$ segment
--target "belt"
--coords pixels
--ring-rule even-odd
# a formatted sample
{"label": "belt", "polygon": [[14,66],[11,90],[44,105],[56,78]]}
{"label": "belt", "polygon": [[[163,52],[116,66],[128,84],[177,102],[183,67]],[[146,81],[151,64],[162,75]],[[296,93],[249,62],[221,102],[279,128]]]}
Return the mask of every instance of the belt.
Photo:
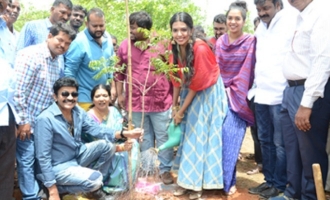
{"label": "belt", "polygon": [[299,80],[287,80],[287,81],[289,85],[289,87],[299,86],[304,85],[304,84],[306,80],[307,79],[303,79]]}

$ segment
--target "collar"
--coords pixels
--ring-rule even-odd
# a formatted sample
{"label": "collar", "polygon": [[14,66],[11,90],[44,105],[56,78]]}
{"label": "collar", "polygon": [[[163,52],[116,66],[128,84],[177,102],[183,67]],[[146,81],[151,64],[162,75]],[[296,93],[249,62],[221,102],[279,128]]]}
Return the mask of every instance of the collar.
{"label": "collar", "polygon": [[271,21],[269,26],[268,29],[273,28],[271,27],[275,26],[276,22],[280,20],[279,19],[285,14],[282,13],[284,13],[283,9],[281,10],[275,14],[275,15]]}
{"label": "collar", "polygon": [[45,20],[46,26],[49,30],[52,26],[52,24],[50,20],[48,19],[50,18],[46,18]]}
{"label": "collar", "polygon": [[[87,28],[85,28],[84,31],[85,34],[90,41],[96,41],[94,39],[90,34]],[[102,37],[102,42],[103,44],[105,40],[106,41],[108,38],[109,37],[107,32],[105,31]]]}
{"label": "collar", "polygon": [[315,1],[313,1],[308,5],[307,6],[300,14],[299,13],[300,17],[304,20],[308,20],[306,19],[310,18],[310,15],[314,9],[315,5]]}
{"label": "collar", "polygon": [[44,50],[40,52],[43,52],[44,57],[47,58],[51,58],[49,59],[54,60],[58,58],[58,57],[57,55],[54,59],[52,56],[48,47],[48,43],[46,42],[42,43],[41,45],[43,49]]}

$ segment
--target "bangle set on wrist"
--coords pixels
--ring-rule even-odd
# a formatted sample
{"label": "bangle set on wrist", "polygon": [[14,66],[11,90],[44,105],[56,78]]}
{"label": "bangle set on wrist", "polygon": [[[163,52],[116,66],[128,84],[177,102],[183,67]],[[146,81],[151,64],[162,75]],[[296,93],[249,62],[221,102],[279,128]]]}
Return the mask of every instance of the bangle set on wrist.
{"label": "bangle set on wrist", "polygon": [[173,106],[172,109],[174,111],[178,111],[180,108],[180,106]]}
{"label": "bangle set on wrist", "polygon": [[184,117],[184,115],[181,116],[177,113],[174,115],[181,119],[185,118]]}

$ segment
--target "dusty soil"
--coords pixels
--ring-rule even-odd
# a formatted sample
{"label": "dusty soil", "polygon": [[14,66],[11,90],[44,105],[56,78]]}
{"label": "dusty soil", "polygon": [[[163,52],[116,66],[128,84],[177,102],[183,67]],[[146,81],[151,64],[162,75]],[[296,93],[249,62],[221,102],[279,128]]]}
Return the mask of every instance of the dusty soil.
{"label": "dusty soil", "polygon": [[[229,197],[225,196],[221,190],[216,190],[204,191],[201,199],[214,200],[223,200],[227,199],[244,200],[256,200],[260,198],[256,195],[252,195],[248,193],[248,188],[256,186],[263,182],[264,177],[263,177],[262,173],[257,174],[253,175],[248,175],[245,173],[255,167],[254,160],[245,159],[245,157],[253,152],[253,142],[252,137],[249,130],[247,131],[242,145],[241,152],[243,159],[238,162],[237,167],[237,187],[238,191],[233,195]],[[137,200],[189,200],[188,195],[185,195],[178,197],[173,196],[172,191],[174,187],[168,187],[167,190],[159,192],[157,195],[151,195],[139,193],[135,192],[133,196]],[[177,174],[172,174],[175,179]],[[119,199],[125,199],[124,197]]]}

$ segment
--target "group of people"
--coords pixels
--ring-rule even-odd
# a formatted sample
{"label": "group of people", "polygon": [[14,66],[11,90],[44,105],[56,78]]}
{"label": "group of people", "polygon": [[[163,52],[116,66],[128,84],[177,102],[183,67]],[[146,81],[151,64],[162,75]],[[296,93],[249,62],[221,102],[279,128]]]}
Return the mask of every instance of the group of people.
{"label": "group of people", "polygon": [[[328,168],[326,145],[330,117],[329,96],[330,38],[323,32],[330,28],[325,25],[328,15],[319,2],[311,0],[288,0],[293,8],[283,8],[283,0],[254,0],[261,22],[253,35],[242,32],[247,16],[247,4],[243,1],[234,1],[225,13],[214,17],[214,37],[206,39],[204,34],[197,34],[191,15],[185,12],[175,13],[169,21],[172,38],[165,46],[163,42],[145,49],[134,44],[141,41],[148,42],[148,38],[140,29],[151,30],[153,24],[150,15],[144,11],[132,12],[129,17],[131,37],[124,40],[118,48],[115,37],[106,32],[104,12],[99,8],[92,8],[87,12],[82,6],[73,6],[70,0],[54,0],[49,18],[27,22],[19,34],[11,27],[20,12],[16,5],[18,1],[0,0],[0,63],[6,73],[1,74],[0,125],[0,158],[4,161],[0,166],[0,194],[10,200],[13,190],[14,163],[16,158],[19,185],[24,199],[40,199],[39,190],[43,189],[50,199],[59,199],[63,194],[84,192],[87,197],[102,199],[105,192],[112,192],[119,189],[114,187],[122,177],[117,177],[115,172],[126,170],[127,150],[146,150],[166,143],[168,123],[172,122],[181,128],[182,134],[177,153],[173,160],[173,149],[167,149],[159,152],[159,175],[164,184],[173,184],[172,169],[177,171],[178,188],[173,194],[177,196],[189,193],[189,199],[199,199],[204,189],[223,189],[226,195],[233,195],[236,191],[236,165],[244,135],[248,126],[257,127],[253,137],[260,145],[265,182],[254,188],[250,188],[249,192],[270,200],[303,199],[317,199],[311,164],[319,162],[325,182]],[[121,109],[128,109],[128,71],[128,47],[131,43],[132,83],[132,118],[135,129],[129,130],[123,129],[123,118],[117,108],[109,105],[116,101]],[[89,67],[90,61],[104,59],[108,63],[113,55],[118,55],[120,70],[112,74],[105,73],[97,79],[93,78],[103,69],[94,70]],[[154,74],[155,67],[151,65],[151,58],[162,58],[167,50],[172,50],[168,63],[178,68],[177,72],[170,74],[170,80],[164,75]],[[86,29],[78,31],[86,16]]]}

